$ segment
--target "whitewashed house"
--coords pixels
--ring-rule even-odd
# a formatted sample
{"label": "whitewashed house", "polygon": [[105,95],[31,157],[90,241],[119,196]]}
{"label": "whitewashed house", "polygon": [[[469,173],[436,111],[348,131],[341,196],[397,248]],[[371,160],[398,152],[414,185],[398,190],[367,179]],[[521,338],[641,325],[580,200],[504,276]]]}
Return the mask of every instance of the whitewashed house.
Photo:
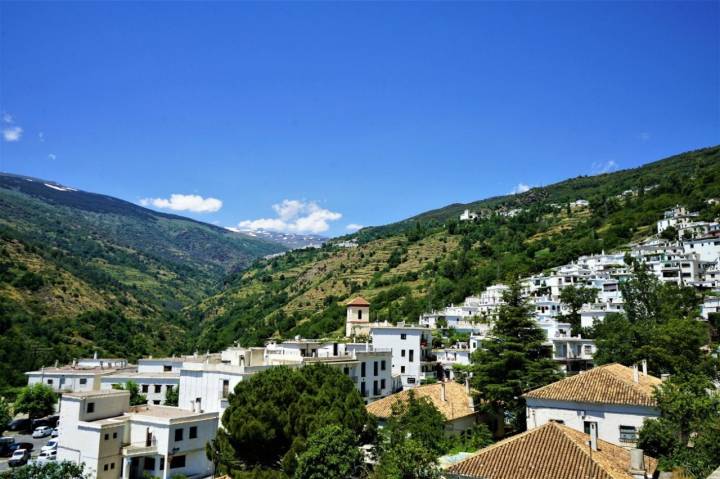
{"label": "whitewashed house", "polygon": [[122,371],[132,371],[134,368],[126,367],[106,367],[105,365],[91,366],[80,366],[77,360],[70,365],[49,367],[34,371],[30,371],[25,373],[28,378],[28,386],[39,383],[47,385],[57,392],[69,392],[98,390],[101,386],[101,378]]}
{"label": "whitewashed house", "polygon": [[68,461],[84,465],[91,478],[104,479],[139,479],[146,473],[152,476],[167,479],[176,475],[184,475],[188,477],[205,477],[213,474],[213,464],[206,458],[205,445],[216,436],[218,425],[218,413],[199,413],[172,407],[150,405],[129,407],[129,392],[116,390],[98,390],[64,394],[61,401],[60,418],[60,431],[57,457],[59,461]]}
{"label": "whitewashed house", "polygon": [[400,376],[403,388],[408,388],[420,385],[424,380],[437,378],[437,372],[438,364],[437,359],[432,352],[432,333],[428,328],[417,326],[406,326],[402,323],[395,325],[388,323],[373,323],[370,328],[372,343],[375,348],[392,351],[392,376]]}
{"label": "whitewashed house", "polygon": [[346,303],[346,332],[345,336],[349,338],[360,336],[366,337],[369,335],[370,303],[365,299],[359,296]]}
{"label": "whitewashed house", "polygon": [[526,401],[527,429],[532,430],[552,421],[561,423],[580,432],[587,432],[595,424],[600,439],[620,446],[631,447],[635,444],[638,432],[646,418],[657,418],[660,414],[653,395],[655,387],[661,384],[661,380],[638,370],[637,367],[631,368],[618,364],[600,366],[529,392],[524,395]]}
{"label": "whitewashed house", "polygon": [[113,389],[113,386],[123,386],[132,381],[138,385],[139,392],[145,396],[149,404],[160,405],[166,404],[165,403],[168,392],[172,389],[178,390],[180,380],[180,372],[147,372],[121,371],[100,377],[101,385],[100,389],[107,390]]}

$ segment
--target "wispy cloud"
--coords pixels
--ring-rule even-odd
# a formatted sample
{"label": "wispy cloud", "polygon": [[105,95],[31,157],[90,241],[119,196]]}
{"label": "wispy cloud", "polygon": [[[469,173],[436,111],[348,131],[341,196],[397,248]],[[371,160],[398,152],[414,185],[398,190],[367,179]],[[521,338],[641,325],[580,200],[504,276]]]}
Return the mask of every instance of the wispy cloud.
{"label": "wispy cloud", "polygon": [[639,133],[638,137],[641,141],[646,142],[650,140],[651,139],[651,135],[649,132],[645,131]]}
{"label": "wispy cloud", "polygon": [[509,193],[510,194],[518,194],[523,193],[533,188],[529,185],[521,182],[512,189]]}
{"label": "wispy cloud", "polygon": [[346,230],[351,231],[355,231],[359,230],[363,228],[363,225],[354,223],[352,223],[345,226]]}
{"label": "wispy cloud", "polygon": [[45,141],[45,136],[44,132],[39,132],[38,135],[38,140],[42,143],[46,142]]}
{"label": "wispy cloud", "polygon": [[204,198],[199,195],[172,194],[169,199],[163,198],[143,198],[138,202],[143,206],[152,206],[156,208],[173,210],[174,211],[187,211],[199,213],[206,213],[219,211],[222,207],[223,203],[220,199],[210,197]]}
{"label": "wispy cloud", "polygon": [[330,227],[330,222],[336,221],[342,218],[342,214],[321,207],[313,201],[290,200],[286,199],[281,202],[272,206],[277,216],[273,218],[263,218],[252,220],[245,220],[238,223],[238,229],[247,231],[262,230],[296,233],[311,233],[316,234],[326,232]]}
{"label": "wispy cloud", "polygon": [[615,160],[611,160],[604,162],[594,162],[592,165],[592,174],[596,175],[603,174],[618,170],[619,166]]}
{"label": "wispy cloud", "polygon": [[57,158],[55,154],[51,153],[49,154],[48,155],[48,159],[53,160],[55,160]]}
{"label": "wispy cloud", "polygon": [[2,116],[2,120],[3,126],[2,131],[3,139],[8,142],[16,142],[20,140],[23,132],[23,129],[19,126],[14,124],[14,118],[10,113],[5,112]]}

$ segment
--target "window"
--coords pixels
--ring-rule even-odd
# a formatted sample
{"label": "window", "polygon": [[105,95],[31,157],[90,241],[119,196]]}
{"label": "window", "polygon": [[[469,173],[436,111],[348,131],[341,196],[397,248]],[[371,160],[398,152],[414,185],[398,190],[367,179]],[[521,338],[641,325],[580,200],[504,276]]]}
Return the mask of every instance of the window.
{"label": "window", "polygon": [[405,366],[401,366],[401,374],[404,374],[405,372]]}
{"label": "window", "polygon": [[386,362],[387,361],[383,360],[381,362],[381,370],[384,371],[386,370]]}
{"label": "window", "polygon": [[177,428],[176,430],[175,428],[174,437],[175,441],[178,442],[183,440],[183,428]]}
{"label": "window", "polygon": [[410,384],[415,384],[416,380],[414,377],[410,377],[407,379],[407,383]]}
{"label": "window", "polygon": [[163,457],[160,458],[159,470],[164,470],[165,468],[165,458]]}
{"label": "window", "polygon": [[373,383],[373,394],[374,396],[378,396],[380,394],[379,383],[376,379]]}
{"label": "window", "polygon": [[154,392],[157,393],[161,393],[162,389],[162,385],[154,385]]}
{"label": "window", "polygon": [[53,379],[48,379],[47,382],[48,385],[52,385],[53,383]]}
{"label": "window", "polygon": [[222,382],[222,398],[224,399],[228,397],[229,395],[229,380],[227,379],[223,379]]}
{"label": "window", "polygon": [[171,372],[172,370],[172,366],[170,365],[164,365],[163,367],[163,371],[166,372]]}
{"label": "window", "polygon": [[189,429],[189,439],[193,439],[197,438],[197,426],[191,426]]}
{"label": "window", "polygon": [[80,378],[79,380],[79,384],[84,385],[88,384],[87,383],[87,378]]}
{"label": "window", "polygon": [[409,350],[409,362],[413,362],[414,358],[414,350]]}
{"label": "window", "polygon": [[373,373],[376,377],[377,376],[379,372],[379,365],[378,361],[374,361],[374,364]]}
{"label": "window", "polygon": [[155,458],[151,457],[145,457],[144,460],[144,469],[147,470],[154,470],[155,468]]}
{"label": "window", "polygon": [[621,425],[619,428],[619,438],[620,442],[628,442],[633,443],[637,441],[637,429],[633,426],[625,426]]}
{"label": "window", "polygon": [[362,397],[366,397],[367,395],[366,384],[363,382],[362,381],[360,392]]}
{"label": "window", "polygon": [[400,339],[402,340],[406,340],[407,338],[407,334],[403,333],[400,335]]}
{"label": "window", "polygon": [[550,422],[554,422],[560,424],[564,424],[564,420],[556,419],[550,419]]}
{"label": "window", "polygon": [[162,401],[158,400],[153,400],[153,404],[156,405],[160,405],[160,402]]}
{"label": "window", "polygon": [[185,456],[173,456],[170,462],[170,469],[180,468],[185,467]]}
{"label": "window", "polygon": [[110,468],[111,470],[115,469],[115,464],[114,462],[110,464]]}
{"label": "window", "polygon": [[104,440],[108,440],[109,438],[109,434],[107,433],[105,434],[104,435]]}
{"label": "window", "polygon": [[149,385],[145,384],[143,384],[142,387],[142,392],[144,393],[148,393],[149,391]]}
{"label": "window", "polygon": [[362,320],[362,310],[358,310],[357,313],[357,318],[358,320]]}
{"label": "window", "polygon": [[590,428],[592,424],[595,424],[595,428],[597,433],[597,422],[589,421],[584,421],[584,433],[590,435]]}
{"label": "window", "polygon": [[88,413],[93,413],[95,408],[94,406],[95,406],[94,402],[89,402],[88,404],[87,402],[86,411]]}
{"label": "window", "polygon": [[386,381],[385,379],[381,379],[380,385],[381,383],[381,389],[385,389],[386,387]]}
{"label": "window", "polygon": [[103,468],[105,470],[103,471],[108,471],[109,467],[108,463],[107,465],[106,463]]}
{"label": "window", "polygon": [[405,357],[405,352],[407,352],[403,349],[402,351],[401,349],[401,357]]}
{"label": "window", "polygon": [[117,439],[118,435],[117,431],[116,433],[115,431],[113,434],[113,439]]}
{"label": "window", "polygon": [[366,364],[367,363],[363,362],[361,364],[361,377],[365,377],[366,375]]}

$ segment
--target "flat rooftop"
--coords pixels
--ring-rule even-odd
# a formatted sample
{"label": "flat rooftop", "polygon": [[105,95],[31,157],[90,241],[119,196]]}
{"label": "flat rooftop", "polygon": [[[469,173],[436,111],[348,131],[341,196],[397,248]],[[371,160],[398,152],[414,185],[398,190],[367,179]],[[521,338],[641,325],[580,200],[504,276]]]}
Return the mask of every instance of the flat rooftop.
{"label": "flat rooftop", "polygon": [[111,374],[103,376],[103,379],[124,378],[134,378],[161,379],[176,379],[180,377],[180,372],[147,372],[127,371],[129,372],[122,371],[118,371]]}
{"label": "flat rooftop", "polygon": [[182,409],[177,407],[146,404],[148,405],[132,406],[127,415],[130,416],[137,416],[162,419],[169,419],[190,418],[203,416],[209,413],[200,413]]}
{"label": "flat rooftop", "polygon": [[127,395],[131,394],[127,391],[121,390],[110,389],[108,390],[94,390],[63,393],[63,398],[67,397],[83,399],[87,398],[108,397],[122,395]]}

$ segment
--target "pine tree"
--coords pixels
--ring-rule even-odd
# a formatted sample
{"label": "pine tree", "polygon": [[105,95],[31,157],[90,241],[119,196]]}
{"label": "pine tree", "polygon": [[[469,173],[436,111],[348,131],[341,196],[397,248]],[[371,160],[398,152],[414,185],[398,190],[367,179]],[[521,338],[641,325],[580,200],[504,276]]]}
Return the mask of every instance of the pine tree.
{"label": "pine tree", "polygon": [[490,413],[496,423],[495,433],[496,437],[504,436],[506,414],[509,416],[516,429],[525,429],[525,403],[522,394],[559,379],[561,375],[557,366],[551,358],[551,349],[544,344],[546,338],[542,329],[537,326],[532,316],[531,308],[522,294],[521,287],[517,281],[513,281],[503,296],[504,304],[499,308],[498,317],[487,339],[482,341],[481,347],[472,356],[472,373],[471,384],[477,391],[478,403]]}

